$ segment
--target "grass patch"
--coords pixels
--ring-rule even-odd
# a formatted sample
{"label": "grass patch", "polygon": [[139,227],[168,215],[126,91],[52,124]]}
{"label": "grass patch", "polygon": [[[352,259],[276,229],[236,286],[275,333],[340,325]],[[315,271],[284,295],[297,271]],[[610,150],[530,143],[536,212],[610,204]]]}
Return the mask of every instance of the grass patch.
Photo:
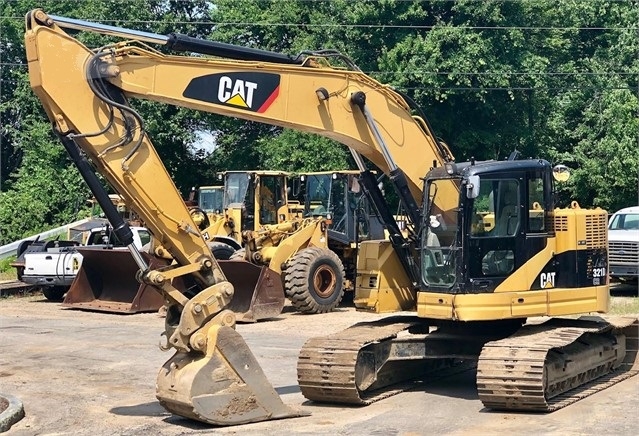
{"label": "grass patch", "polygon": [[0,281],[13,280],[17,280],[16,269],[10,265],[14,261],[16,257],[11,255],[10,257],[6,258],[0,260]]}
{"label": "grass patch", "polygon": [[0,301],[9,300],[20,299],[28,301],[41,301],[46,297],[44,297],[40,288],[31,288],[31,289],[24,291],[8,294],[0,295]]}
{"label": "grass patch", "polygon": [[0,281],[10,281],[17,280],[17,277],[15,269],[12,271],[6,271],[0,272]]}
{"label": "grass patch", "polygon": [[639,315],[639,297],[624,297],[620,296],[611,298],[610,311],[609,313],[613,315]]}

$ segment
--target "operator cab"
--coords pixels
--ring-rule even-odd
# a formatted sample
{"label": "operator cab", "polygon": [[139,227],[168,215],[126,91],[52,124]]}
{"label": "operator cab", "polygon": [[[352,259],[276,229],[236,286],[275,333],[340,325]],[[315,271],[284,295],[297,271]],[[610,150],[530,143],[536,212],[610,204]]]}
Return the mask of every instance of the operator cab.
{"label": "operator cab", "polygon": [[318,216],[329,217],[331,222],[328,228],[329,238],[347,244],[352,242],[370,239],[380,239],[384,237],[383,228],[376,214],[370,206],[368,198],[363,192],[358,180],[360,172],[353,170],[346,170],[334,172],[317,172],[300,175],[300,179],[304,193],[304,217]]}
{"label": "operator cab", "polygon": [[493,161],[454,164],[450,163],[430,171],[425,180],[424,217],[423,222],[421,264],[421,290],[448,293],[480,293],[493,292],[498,285],[546,246],[548,238],[554,235],[551,216],[553,211],[552,192],[552,169],[549,163],[543,160]]}
{"label": "operator cab", "polygon": [[197,204],[204,212],[209,213],[220,214],[224,208],[224,186],[203,186],[198,189],[198,200]]}
{"label": "operator cab", "polygon": [[264,225],[277,224],[288,220],[289,216],[287,205],[287,173],[275,171],[227,171],[222,174],[224,181],[224,210],[235,209],[241,210],[242,218],[242,230],[257,230]]}

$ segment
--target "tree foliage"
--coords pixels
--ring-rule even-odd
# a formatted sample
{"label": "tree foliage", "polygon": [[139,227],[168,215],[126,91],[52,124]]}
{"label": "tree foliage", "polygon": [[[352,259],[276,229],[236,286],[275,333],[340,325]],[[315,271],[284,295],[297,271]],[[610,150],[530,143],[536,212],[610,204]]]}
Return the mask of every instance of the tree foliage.
{"label": "tree foliage", "polygon": [[[181,32],[201,37],[210,32],[211,24],[207,14],[211,3],[201,0],[188,2],[174,1],[126,1],[122,0],[101,2],[84,0],[38,2],[25,0],[3,2],[0,7],[2,22],[0,52],[3,65],[0,110],[0,118],[2,122],[0,188],[0,244],[7,243],[41,230],[66,223],[77,218],[90,194],[77,171],[71,163],[58,139],[54,135],[39,102],[29,87],[23,41],[24,15],[33,8],[40,7],[51,14],[91,20],[158,33]],[[199,184],[206,173],[204,162],[206,154],[197,147],[197,132],[206,127],[206,120],[197,112],[173,106],[135,100],[132,104],[145,120],[147,130],[166,166],[175,179],[177,186],[185,192],[192,186]],[[102,46],[114,38],[88,33],[80,33],[77,37],[90,47]]]}
{"label": "tree foliage", "polygon": [[[72,218],[77,212],[78,199],[89,194],[49,129],[45,115],[29,88],[22,41],[24,13],[39,6],[50,13],[164,34],[174,32],[294,55],[326,48],[336,49],[350,56],[361,70],[407,94],[423,108],[438,136],[446,141],[458,159],[501,159],[517,148],[526,157],[541,157],[573,168],[573,178],[559,189],[562,204],[576,198],[583,206],[597,205],[612,210],[637,203],[639,107],[639,2],[606,0],[449,1],[351,0],[252,0],[184,1],[172,0],[50,1],[12,0],[0,5],[1,107],[0,217],[1,243]],[[318,136],[151,102],[133,101],[134,108],[144,117],[149,134],[177,185],[185,193],[191,186],[210,183],[216,171],[238,169],[320,170],[342,168],[352,163],[345,147]],[[83,32],[77,36],[90,47],[98,46],[113,38]]]}

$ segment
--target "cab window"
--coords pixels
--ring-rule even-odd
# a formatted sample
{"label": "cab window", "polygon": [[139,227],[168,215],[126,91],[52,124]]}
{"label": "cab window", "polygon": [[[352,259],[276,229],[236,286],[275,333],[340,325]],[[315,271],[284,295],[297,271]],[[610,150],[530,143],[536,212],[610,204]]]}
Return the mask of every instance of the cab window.
{"label": "cab window", "polygon": [[610,222],[609,226],[609,230],[635,230],[639,229],[639,214],[634,214],[630,213],[624,214],[625,213],[620,213],[614,215]]}
{"label": "cab window", "polygon": [[142,247],[143,246],[149,243],[151,238],[151,237],[150,233],[146,230],[138,230],[138,235],[140,239],[141,243]]}
{"label": "cab window", "polygon": [[542,178],[534,176],[528,180],[528,197],[527,201],[528,209],[528,233],[546,232],[544,202],[544,182]]}
{"label": "cab window", "polygon": [[480,190],[478,197],[474,199],[471,220],[471,237],[514,237],[519,230],[520,218],[519,213],[520,209],[519,188],[519,184],[517,180],[500,180],[482,179]]}

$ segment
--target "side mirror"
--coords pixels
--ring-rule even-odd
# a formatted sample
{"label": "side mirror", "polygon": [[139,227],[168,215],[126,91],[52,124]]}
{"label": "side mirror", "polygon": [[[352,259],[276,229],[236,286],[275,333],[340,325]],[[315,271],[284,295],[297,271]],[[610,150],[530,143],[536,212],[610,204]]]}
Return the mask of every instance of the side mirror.
{"label": "side mirror", "polygon": [[560,182],[564,182],[568,180],[570,176],[570,169],[566,166],[562,164],[559,164],[554,167],[553,168],[553,177],[556,181]]}
{"label": "side mirror", "polygon": [[472,199],[477,198],[479,194],[480,190],[480,177],[476,175],[468,177],[466,185],[466,194],[467,198]]}

